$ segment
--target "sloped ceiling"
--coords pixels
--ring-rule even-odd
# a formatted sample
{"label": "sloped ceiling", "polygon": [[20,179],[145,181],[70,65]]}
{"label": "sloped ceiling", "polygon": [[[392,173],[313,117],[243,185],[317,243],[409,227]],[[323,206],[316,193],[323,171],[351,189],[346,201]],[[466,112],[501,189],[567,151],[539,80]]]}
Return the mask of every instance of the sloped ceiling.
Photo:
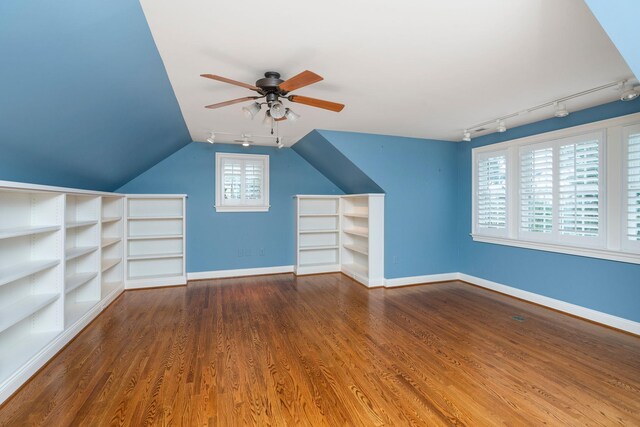
{"label": "sloped ceiling", "polygon": [[140,6],[138,0],[57,0],[1,0],[0,9],[0,179],[103,190],[114,190],[191,141],[174,94]]}
{"label": "sloped ceiling", "polygon": [[[224,1],[196,0],[140,0],[193,139],[204,142],[211,130],[240,134],[264,135],[268,130],[261,124],[262,117],[250,120],[241,115],[241,103],[215,110],[204,109],[205,105],[251,95],[249,90],[199,77],[201,73],[211,73],[252,84],[266,71],[273,70],[288,78],[308,68],[326,78],[322,82],[300,89],[297,94],[345,103],[343,112],[335,113],[296,104],[288,105],[302,116],[297,122],[281,122],[280,131],[288,146],[316,128],[459,141],[464,128],[556,99],[632,76],[631,71],[583,0],[395,0],[342,0],[271,2],[260,0]],[[611,88],[568,102],[567,109],[574,111],[615,100],[619,94]],[[552,117],[553,106],[507,120],[508,128]],[[235,138],[219,135],[220,143]]]}

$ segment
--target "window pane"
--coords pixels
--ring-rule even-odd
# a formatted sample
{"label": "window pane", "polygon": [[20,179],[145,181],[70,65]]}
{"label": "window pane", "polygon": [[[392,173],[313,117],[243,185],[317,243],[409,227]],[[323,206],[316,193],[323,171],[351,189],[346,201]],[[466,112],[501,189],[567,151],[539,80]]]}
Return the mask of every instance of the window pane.
{"label": "window pane", "polygon": [[521,155],[520,168],[520,229],[524,231],[542,233],[551,233],[553,226],[553,149],[549,147],[526,152]]}
{"label": "window pane", "polygon": [[262,199],[263,173],[263,163],[259,161],[247,161],[245,164],[245,199],[254,201]]}
{"label": "window pane", "polygon": [[506,225],[506,155],[491,157],[478,161],[478,181],[477,216],[478,226],[483,228],[504,229]]}
{"label": "window pane", "polygon": [[559,157],[559,200],[558,225],[560,233],[564,235],[597,237],[599,232],[599,139],[590,140],[561,146]]}
{"label": "window pane", "polygon": [[229,201],[237,201],[241,200],[242,189],[241,188],[241,177],[242,173],[241,168],[241,161],[234,161],[229,159],[223,160],[223,170],[224,200]]}
{"label": "window pane", "polygon": [[630,134],[628,141],[627,159],[628,163],[627,176],[627,236],[629,240],[636,241],[640,241],[640,133]]}

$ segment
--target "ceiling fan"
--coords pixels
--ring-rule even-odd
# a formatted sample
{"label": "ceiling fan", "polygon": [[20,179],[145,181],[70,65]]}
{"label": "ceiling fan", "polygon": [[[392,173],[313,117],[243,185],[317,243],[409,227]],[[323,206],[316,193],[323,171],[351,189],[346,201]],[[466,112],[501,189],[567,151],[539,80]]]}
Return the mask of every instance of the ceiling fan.
{"label": "ceiling fan", "polygon": [[[242,108],[246,114],[252,118],[260,111],[263,105],[267,105],[268,108],[265,119],[270,118],[276,121],[288,120],[295,121],[299,116],[283,104],[281,100],[285,99],[289,101],[336,112],[340,112],[344,108],[343,104],[292,94],[290,92],[323,80],[321,76],[307,70],[302,72],[297,75],[286,80],[282,80],[278,72],[269,71],[264,74],[264,78],[258,79],[254,85],[248,84],[212,74],[202,74],[201,76],[207,78],[242,87],[257,92],[259,96],[249,96],[205,106],[205,108],[213,109],[253,100],[254,104]],[[265,98],[265,102],[257,102],[256,100]]]}

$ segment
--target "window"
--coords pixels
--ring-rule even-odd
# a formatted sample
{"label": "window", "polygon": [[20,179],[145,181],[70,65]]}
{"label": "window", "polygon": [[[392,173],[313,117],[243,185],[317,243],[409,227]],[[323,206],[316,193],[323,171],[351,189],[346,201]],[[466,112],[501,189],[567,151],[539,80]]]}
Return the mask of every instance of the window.
{"label": "window", "polygon": [[625,144],[625,160],[626,166],[625,183],[626,191],[623,196],[625,200],[625,208],[623,212],[623,243],[624,247],[640,252],[640,125],[632,126],[626,128],[624,134]]}
{"label": "window", "polygon": [[640,264],[640,112],[631,115],[477,148],[473,149],[473,211],[472,234],[474,240],[486,242],[636,263]]}
{"label": "window", "polygon": [[265,155],[256,155],[221,153],[216,153],[216,211],[221,212],[266,212],[269,208],[269,157]]}
{"label": "window", "polygon": [[507,199],[506,180],[506,153],[490,153],[484,156],[479,156],[477,167],[478,175],[477,188],[476,192],[477,196],[477,225],[478,229],[484,229],[484,233],[497,235],[506,234]]}

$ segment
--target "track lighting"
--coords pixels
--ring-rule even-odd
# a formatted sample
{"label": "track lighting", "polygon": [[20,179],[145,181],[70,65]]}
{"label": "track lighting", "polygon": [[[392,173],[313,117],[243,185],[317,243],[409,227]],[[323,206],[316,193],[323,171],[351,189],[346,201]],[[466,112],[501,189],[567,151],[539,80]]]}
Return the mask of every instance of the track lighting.
{"label": "track lighting", "polygon": [[639,86],[632,87],[626,83],[626,81],[622,84],[621,88],[622,94],[621,92],[620,100],[625,101],[630,101],[636,99],[640,94],[639,89],[638,91]]}
{"label": "track lighting", "polygon": [[286,108],[286,110],[285,117],[292,122],[294,122],[301,116],[297,114],[294,111],[288,108]]}
{"label": "track lighting", "polygon": [[497,131],[501,133],[506,132],[507,129],[505,124],[503,120],[499,120],[498,122],[497,120]]}
{"label": "track lighting", "polygon": [[276,102],[271,103],[270,110],[270,116],[274,119],[280,119],[284,117],[286,113],[286,109],[282,103],[278,101],[274,101]]}
{"label": "track lighting", "polygon": [[211,144],[214,144],[215,142],[215,133],[213,132],[211,132],[209,137],[208,137],[206,141]]}
{"label": "track lighting", "polygon": [[558,118],[560,118],[565,117],[569,115],[569,111],[566,108],[564,103],[560,103],[556,102],[553,104],[555,105],[555,109],[554,116]]}
{"label": "track lighting", "polygon": [[246,117],[253,119],[257,113],[261,110],[261,106],[259,103],[255,102],[248,106],[242,107],[242,109]]}
{"label": "track lighting", "polygon": [[462,140],[466,142],[470,142],[471,140],[471,133],[467,130],[465,129],[463,134],[463,138]]}

